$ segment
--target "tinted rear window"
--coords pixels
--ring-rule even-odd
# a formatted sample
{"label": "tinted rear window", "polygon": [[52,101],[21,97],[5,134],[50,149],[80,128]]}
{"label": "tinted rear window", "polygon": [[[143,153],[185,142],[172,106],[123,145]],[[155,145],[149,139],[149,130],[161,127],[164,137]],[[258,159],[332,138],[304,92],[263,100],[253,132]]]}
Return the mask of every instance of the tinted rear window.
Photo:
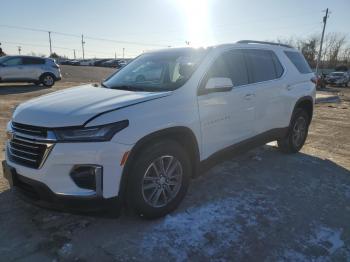
{"label": "tinted rear window", "polygon": [[288,51],[284,51],[284,52],[289,59],[294,65],[300,73],[305,74],[313,72],[302,54],[298,52]]}
{"label": "tinted rear window", "polygon": [[283,73],[283,68],[281,64],[276,56],[272,51],[268,50],[263,50],[251,49],[249,50],[245,50],[245,54],[247,59],[248,72],[250,73],[251,77],[251,82],[253,83],[266,81],[276,79],[280,77]]}
{"label": "tinted rear window", "polygon": [[40,58],[34,58],[28,57],[24,57],[23,60],[24,60],[24,64],[30,65],[37,64],[44,64],[45,62],[45,60]]}

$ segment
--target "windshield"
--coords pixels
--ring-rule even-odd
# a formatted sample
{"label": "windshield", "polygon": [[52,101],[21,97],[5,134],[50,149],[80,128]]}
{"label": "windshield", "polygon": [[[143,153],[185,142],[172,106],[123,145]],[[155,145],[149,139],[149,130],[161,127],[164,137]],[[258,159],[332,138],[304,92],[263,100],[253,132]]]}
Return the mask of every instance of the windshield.
{"label": "windshield", "polygon": [[103,84],[104,87],[114,89],[119,89],[137,91],[145,91],[149,92],[160,91],[168,91],[176,89],[183,85],[192,75],[205,55],[207,51],[206,49],[191,49],[173,50],[169,50],[146,54],[140,56],[131,62],[107,79]]}

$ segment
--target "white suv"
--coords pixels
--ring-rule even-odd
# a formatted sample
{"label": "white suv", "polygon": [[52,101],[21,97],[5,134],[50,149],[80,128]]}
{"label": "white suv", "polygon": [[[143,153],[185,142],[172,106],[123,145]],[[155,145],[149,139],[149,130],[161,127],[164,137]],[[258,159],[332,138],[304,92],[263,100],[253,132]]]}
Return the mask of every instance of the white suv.
{"label": "white suv", "polygon": [[[312,116],[315,97],[315,85],[310,81],[314,75],[300,52],[288,46],[271,43],[252,41],[241,41],[235,44],[227,44],[203,49],[183,48],[162,50],[141,55],[99,85],[87,85],[64,90],[33,99],[18,106],[7,126],[8,137],[4,173],[11,185],[37,203],[46,206],[70,209],[81,208],[87,210],[113,203],[118,207],[125,203],[139,214],[146,217],[160,217],[175,209],[184,197],[191,177],[196,175],[200,163],[227,149],[235,150],[276,140],[282,151],[290,153],[298,152],[304,144]],[[148,68],[162,68],[149,79],[143,73],[148,74]]]}

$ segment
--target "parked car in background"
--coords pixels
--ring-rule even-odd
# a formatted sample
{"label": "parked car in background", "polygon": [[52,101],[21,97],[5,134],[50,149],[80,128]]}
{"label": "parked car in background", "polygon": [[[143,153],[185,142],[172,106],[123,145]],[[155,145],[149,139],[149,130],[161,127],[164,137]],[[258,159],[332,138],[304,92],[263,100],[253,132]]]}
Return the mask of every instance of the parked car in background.
{"label": "parked car in background", "polygon": [[113,59],[106,61],[101,64],[102,66],[107,67],[111,67],[119,69],[120,68],[127,64],[126,63],[124,60],[118,59]]}
{"label": "parked car in background", "polygon": [[347,72],[337,71],[331,73],[326,76],[325,80],[327,84],[339,86],[345,86],[343,87],[349,86],[350,78],[349,73]]}
{"label": "parked car in background", "polygon": [[96,60],[95,60],[93,65],[96,66],[102,66],[103,63],[112,59],[98,59]]}
{"label": "parked car in background", "polygon": [[112,60],[108,60],[102,63],[101,65],[104,67],[110,67],[117,68],[119,65],[118,60],[114,59],[110,59]]}
{"label": "parked car in background", "polygon": [[95,61],[96,60],[90,59],[88,60],[81,60],[80,63],[81,66],[93,66]]}
{"label": "parked car in background", "polygon": [[68,60],[62,60],[58,63],[61,65],[70,65],[70,60],[66,59]]}
{"label": "parked car in background", "polygon": [[[111,205],[111,210],[117,210],[125,203],[140,216],[151,218],[163,216],[175,209],[185,196],[191,177],[196,176],[201,162],[228,150],[239,150],[277,140],[279,149],[286,153],[296,153],[303,147],[312,117],[315,98],[315,84],[309,80],[315,76],[302,54],[294,48],[281,44],[253,41],[242,41],[235,44],[227,44],[205,48],[175,48],[142,54],[112,75],[99,86],[91,84],[64,90],[33,99],[18,106],[7,126],[8,138],[5,151],[4,174],[11,184],[35,203],[49,207],[91,209]],[[148,75],[153,71],[151,81],[139,81],[137,75]]]}
{"label": "parked car in background", "polygon": [[80,61],[78,60],[70,60],[70,65],[76,66],[80,65]]}
{"label": "parked car in background", "polygon": [[55,82],[61,80],[61,73],[59,65],[54,60],[50,58],[46,58],[29,56],[5,56],[0,58],[0,82],[31,82],[37,84],[42,84],[47,87],[53,86]]}

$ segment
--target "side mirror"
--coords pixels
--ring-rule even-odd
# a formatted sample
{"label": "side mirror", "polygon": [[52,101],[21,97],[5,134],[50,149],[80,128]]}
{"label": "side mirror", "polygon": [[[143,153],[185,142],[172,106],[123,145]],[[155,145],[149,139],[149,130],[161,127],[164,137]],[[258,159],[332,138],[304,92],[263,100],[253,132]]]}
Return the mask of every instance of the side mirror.
{"label": "side mirror", "polygon": [[210,78],[207,82],[203,91],[205,92],[203,93],[222,92],[227,92],[232,90],[233,88],[233,84],[231,79],[230,78],[220,77],[216,77],[214,78]]}

